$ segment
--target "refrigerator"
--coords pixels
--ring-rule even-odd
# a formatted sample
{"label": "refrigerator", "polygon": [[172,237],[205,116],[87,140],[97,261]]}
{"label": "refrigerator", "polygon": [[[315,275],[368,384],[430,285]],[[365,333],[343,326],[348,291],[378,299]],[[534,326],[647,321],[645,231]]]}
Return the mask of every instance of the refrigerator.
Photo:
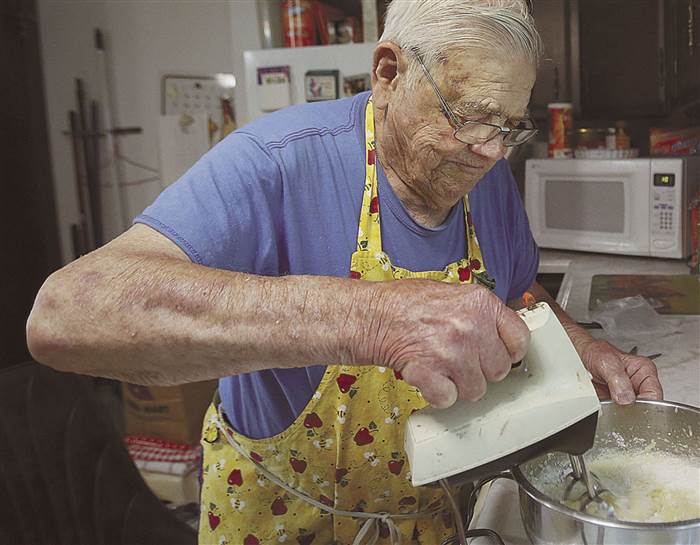
{"label": "refrigerator", "polygon": [[372,65],[372,56],[376,43],[352,43],[350,44],[267,49],[244,52],[245,88],[244,92],[246,110],[243,123],[249,122],[260,116],[273,111],[264,107],[258,70],[273,67],[289,67],[289,104],[298,104],[306,102],[305,85],[305,74],[309,71],[330,71],[335,70],[339,71],[338,83],[339,97],[346,96],[343,89],[343,81],[345,77],[365,74],[369,75]]}

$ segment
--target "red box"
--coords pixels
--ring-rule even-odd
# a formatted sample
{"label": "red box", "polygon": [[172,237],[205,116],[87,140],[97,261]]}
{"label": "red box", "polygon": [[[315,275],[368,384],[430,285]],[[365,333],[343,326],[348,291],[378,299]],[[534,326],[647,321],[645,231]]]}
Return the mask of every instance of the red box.
{"label": "red box", "polygon": [[696,155],[700,154],[700,127],[690,127],[692,128],[676,129],[650,128],[650,153],[652,156],[681,155]]}

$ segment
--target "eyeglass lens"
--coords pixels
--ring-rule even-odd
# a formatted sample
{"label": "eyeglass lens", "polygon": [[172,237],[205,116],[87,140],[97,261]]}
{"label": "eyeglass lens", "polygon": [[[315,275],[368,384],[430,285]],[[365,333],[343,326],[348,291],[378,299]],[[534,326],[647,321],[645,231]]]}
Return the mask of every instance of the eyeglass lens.
{"label": "eyeglass lens", "polygon": [[[461,127],[455,132],[455,137],[463,143],[472,144],[479,144],[484,143],[497,137],[501,132],[498,128],[480,124],[469,124]],[[521,144],[533,137],[537,133],[536,129],[517,129],[504,134],[503,143],[506,146],[513,146]]]}

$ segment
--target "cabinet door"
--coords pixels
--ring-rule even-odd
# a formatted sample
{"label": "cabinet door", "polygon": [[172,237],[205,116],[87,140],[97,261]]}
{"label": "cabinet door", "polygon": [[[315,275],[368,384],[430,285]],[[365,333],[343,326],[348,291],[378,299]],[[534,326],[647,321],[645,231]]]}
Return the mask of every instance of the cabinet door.
{"label": "cabinet door", "polygon": [[673,69],[674,75],[674,89],[673,96],[675,104],[682,108],[698,102],[700,97],[700,0],[676,0],[671,3],[672,29],[672,34],[675,57]]}
{"label": "cabinet door", "polygon": [[567,75],[568,65],[567,50],[568,46],[567,23],[568,14],[563,0],[538,0],[534,12],[535,22],[544,43],[546,54],[539,67],[536,80],[531,99],[531,108],[534,114],[546,117],[548,103],[555,102],[568,101],[572,99]]}
{"label": "cabinet door", "polygon": [[602,117],[607,118],[643,117],[663,115],[667,112],[664,42],[664,11],[663,0],[583,0],[578,2],[579,17],[581,99],[582,115],[588,118]]}

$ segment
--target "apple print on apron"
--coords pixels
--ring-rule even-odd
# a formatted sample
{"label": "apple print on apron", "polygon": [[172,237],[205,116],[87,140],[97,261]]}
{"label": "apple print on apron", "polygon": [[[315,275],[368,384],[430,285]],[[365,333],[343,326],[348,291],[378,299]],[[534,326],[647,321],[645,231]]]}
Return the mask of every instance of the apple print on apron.
{"label": "apple print on apron", "polygon": [[[271,545],[281,543],[305,545],[352,545],[362,543],[391,544],[399,541],[435,545],[453,534],[451,516],[442,501],[442,491],[434,488],[412,488],[404,447],[405,417],[427,405],[417,389],[404,381],[399,374],[383,367],[329,365],[315,393],[305,408],[286,430],[270,438],[254,440],[239,434],[228,425],[224,411],[216,399],[205,416],[202,440],[204,450],[202,500],[199,541],[202,545],[226,543],[249,545]],[[453,283],[480,283],[493,289],[495,283],[486,273],[465,196],[464,207],[468,256],[438,271],[411,272],[393,265],[381,247],[380,210],[376,178],[373,108],[371,97],[366,107],[366,179],[358,230],[357,250],[351,256],[350,277],[374,281],[389,281],[402,278],[424,278]]]}

